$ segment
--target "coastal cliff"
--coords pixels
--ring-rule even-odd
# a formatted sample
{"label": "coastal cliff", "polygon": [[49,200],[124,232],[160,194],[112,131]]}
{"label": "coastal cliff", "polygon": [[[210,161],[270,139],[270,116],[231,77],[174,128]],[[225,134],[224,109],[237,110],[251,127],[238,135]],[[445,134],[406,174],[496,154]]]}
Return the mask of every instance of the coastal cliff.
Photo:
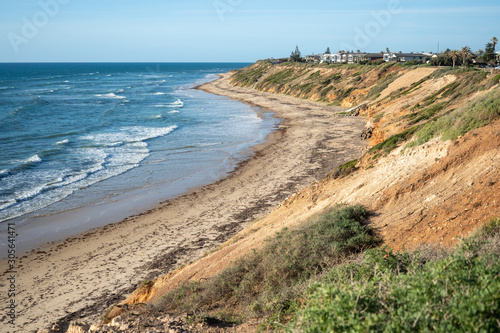
{"label": "coastal cliff", "polygon": [[[284,230],[297,230],[335,209],[360,205],[367,213],[354,212],[353,216],[364,216],[359,222],[365,241],[343,252],[347,263],[361,261],[360,256],[367,248],[387,246],[394,250],[415,249],[429,244],[448,249],[476,233],[483,226],[500,217],[499,149],[500,145],[500,75],[479,70],[407,66],[390,63],[376,66],[287,64],[277,65],[262,61],[202,86],[203,90],[241,100],[248,103],[273,110],[275,104],[287,106],[277,115],[284,118],[278,135],[291,136],[296,140],[313,135],[320,141],[313,147],[304,146],[296,152],[314,165],[302,173],[302,182],[274,189],[272,200],[265,196],[258,214],[251,213],[252,207],[243,215],[233,216],[234,223],[245,221],[243,229],[220,245],[203,254],[201,248],[197,253],[199,259],[180,267],[165,266],[164,274],[146,281],[124,301],[110,307],[104,314],[104,321],[111,324],[73,324],[73,330],[130,332],[146,321],[154,329],[163,329],[218,332],[234,326],[241,331],[254,331],[259,323],[271,330],[296,319],[289,309],[308,308],[304,296],[294,289],[286,289],[292,296],[256,298],[250,302],[233,289],[230,296],[214,291],[204,299],[196,298],[207,284],[241,259],[266,251],[266,244],[277,235],[283,238],[291,237]],[[231,286],[242,290],[249,287],[251,294],[265,293],[265,284],[253,286]],[[320,276],[340,263],[329,263],[316,266]],[[73,318],[69,317],[59,322],[60,331]],[[310,121],[308,129],[295,133],[297,128]],[[321,277],[314,277],[312,281],[299,279],[302,284],[312,283]],[[172,304],[176,301],[189,305],[190,309]],[[299,241],[292,241],[287,247],[298,246]],[[385,252],[385,258],[392,258],[393,252]],[[328,135],[320,136],[317,131],[326,131]],[[362,137],[366,140],[364,144],[356,141]],[[280,172],[279,177],[287,177],[286,172]],[[290,168],[303,168],[298,163]]]}

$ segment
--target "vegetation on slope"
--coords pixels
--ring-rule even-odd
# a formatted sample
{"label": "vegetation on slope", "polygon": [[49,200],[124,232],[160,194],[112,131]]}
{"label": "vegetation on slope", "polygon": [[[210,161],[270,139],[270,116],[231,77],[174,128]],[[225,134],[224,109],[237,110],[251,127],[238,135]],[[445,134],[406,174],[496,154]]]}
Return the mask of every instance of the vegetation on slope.
{"label": "vegetation on slope", "polygon": [[296,298],[301,292],[301,285],[305,283],[342,262],[349,256],[377,245],[380,241],[366,225],[369,214],[365,208],[358,206],[335,208],[295,229],[284,229],[272,239],[267,240],[264,247],[236,261],[215,277],[207,281],[188,282],[163,297],[158,305],[161,309],[176,313],[191,313],[205,318],[214,316],[224,320],[235,320],[235,316],[241,318],[266,315],[273,313],[281,314],[296,307]]}
{"label": "vegetation on slope", "polygon": [[430,140],[431,138],[441,136],[444,140],[454,139],[470,131],[484,126],[499,118],[500,118],[500,88],[497,88],[486,95],[470,102],[459,108],[443,116],[425,124],[421,129],[417,131],[415,135],[417,139],[409,143],[407,147],[417,146]]}
{"label": "vegetation on slope", "polygon": [[406,252],[394,253],[388,248],[368,250],[362,262],[339,266],[328,273],[321,282],[313,284],[306,293],[303,307],[294,314],[288,328],[298,328],[305,332],[383,331],[398,332],[420,332],[425,331],[448,332],[491,332],[500,330],[500,278],[500,239],[498,223],[499,219],[495,219],[485,230],[490,234],[475,237],[464,241],[456,250],[448,254],[442,251],[425,249],[410,253]]}
{"label": "vegetation on slope", "polygon": [[453,251],[431,247],[420,248],[413,252],[394,252],[388,247],[374,248],[380,241],[366,225],[369,214],[362,206],[334,208],[296,229],[285,229],[267,241],[264,247],[236,261],[215,277],[206,281],[188,282],[162,298],[157,304],[158,309],[172,313],[187,313],[192,315],[192,320],[242,322],[252,317],[265,318],[261,329],[314,332],[374,331],[427,331],[450,332],[494,331],[500,329],[500,278],[500,219],[491,220],[477,235],[465,240]]}
{"label": "vegetation on slope", "polygon": [[231,79],[232,83],[241,87],[252,87],[258,90],[272,92],[282,93],[287,95],[340,105],[344,100],[358,94],[358,92],[369,89],[360,95],[369,98],[374,98],[392,82],[403,73],[413,67],[403,66],[393,63],[386,63],[376,66],[367,66],[355,64],[349,65],[318,65],[314,64],[290,63],[278,65],[273,65],[265,61],[260,61],[236,72]]}

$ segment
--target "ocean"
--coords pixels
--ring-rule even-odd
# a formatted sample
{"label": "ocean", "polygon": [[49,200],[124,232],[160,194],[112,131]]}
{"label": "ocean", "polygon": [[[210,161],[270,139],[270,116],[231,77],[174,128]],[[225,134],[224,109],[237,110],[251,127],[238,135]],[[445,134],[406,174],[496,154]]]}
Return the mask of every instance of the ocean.
{"label": "ocean", "polygon": [[[230,99],[193,89],[196,85],[216,79],[216,74],[243,67],[249,64],[221,63],[165,63],[161,64],[91,63],[46,63],[42,64],[0,64],[0,227],[14,221],[17,226],[36,228],[42,217],[46,220],[58,214],[108,202],[109,217],[98,213],[99,209],[92,210],[95,216],[76,222],[66,215],[64,219],[51,218],[58,223],[54,230],[67,230],[65,235],[113,222],[151,207],[159,202],[182,194],[190,188],[211,183],[225,176],[252,153],[250,147],[263,142],[265,138],[276,126],[278,121],[271,114]],[[128,196],[131,207],[120,207],[121,215],[109,207]]]}

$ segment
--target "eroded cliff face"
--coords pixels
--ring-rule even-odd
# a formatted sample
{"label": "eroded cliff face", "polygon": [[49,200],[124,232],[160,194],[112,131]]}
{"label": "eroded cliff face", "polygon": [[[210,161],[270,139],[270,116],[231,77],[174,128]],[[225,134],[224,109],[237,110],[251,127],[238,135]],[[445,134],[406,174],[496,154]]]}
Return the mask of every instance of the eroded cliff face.
{"label": "eroded cliff face", "polygon": [[267,63],[258,63],[235,73],[231,79],[233,85],[267,92],[284,94],[347,107],[352,107],[366,102],[359,115],[366,118],[370,148],[396,136],[394,147],[368,151],[358,160],[356,171],[341,178],[327,177],[284,201],[269,215],[253,224],[209,254],[197,261],[157,279],[137,291],[108,314],[109,319],[125,312],[124,306],[139,303],[153,304],[162,296],[188,280],[197,281],[215,275],[236,259],[261,246],[264,240],[283,228],[298,225],[327,208],[341,203],[365,205],[374,213],[371,224],[386,244],[396,250],[415,247],[423,243],[434,243],[450,246],[470,235],[482,224],[500,215],[500,121],[496,120],[486,126],[471,131],[455,140],[443,141],[437,138],[415,147],[407,147],[406,142],[413,137],[413,128],[420,128],[429,122],[499,88],[498,83],[485,73],[442,70],[428,67],[368,66],[341,66],[337,68],[302,65],[273,66]]}

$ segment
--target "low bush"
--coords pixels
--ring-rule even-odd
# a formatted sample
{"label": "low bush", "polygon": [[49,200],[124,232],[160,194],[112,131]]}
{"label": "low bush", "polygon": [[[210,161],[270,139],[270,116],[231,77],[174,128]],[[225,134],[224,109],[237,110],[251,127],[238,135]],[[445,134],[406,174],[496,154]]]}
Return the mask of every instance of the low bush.
{"label": "low bush", "polygon": [[435,332],[498,332],[500,325],[498,321],[500,317],[500,258],[498,253],[489,253],[482,250],[484,246],[493,243],[498,247],[500,236],[497,234],[484,239],[474,238],[463,241],[462,245],[454,252],[441,258],[429,260],[418,251],[411,254],[407,252],[394,253],[389,248],[367,250],[363,262],[344,265],[334,269],[319,283],[314,284],[304,297],[304,307],[293,315],[289,328],[306,332]]}

